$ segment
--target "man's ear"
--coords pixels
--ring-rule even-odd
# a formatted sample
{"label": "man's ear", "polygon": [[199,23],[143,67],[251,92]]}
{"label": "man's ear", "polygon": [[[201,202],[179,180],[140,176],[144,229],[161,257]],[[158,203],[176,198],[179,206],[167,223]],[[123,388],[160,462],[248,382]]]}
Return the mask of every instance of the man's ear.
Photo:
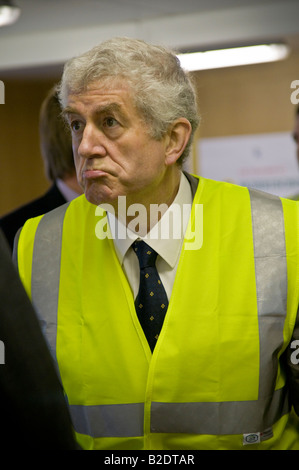
{"label": "man's ear", "polygon": [[190,138],[191,133],[192,129],[190,122],[185,118],[179,118],[170,125],[167,134],[167,140],[165,154],[165,161],[166,165],[171,165],[175,163],[179,158],[182,154]]}

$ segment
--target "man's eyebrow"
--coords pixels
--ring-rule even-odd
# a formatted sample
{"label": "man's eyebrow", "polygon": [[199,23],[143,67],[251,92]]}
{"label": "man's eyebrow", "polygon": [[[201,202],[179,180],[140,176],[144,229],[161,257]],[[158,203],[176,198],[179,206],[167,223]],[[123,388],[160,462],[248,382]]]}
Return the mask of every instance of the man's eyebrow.
{"label": "man's eyebrow", "polygon": [[95,107],[94,114],[97,116],[112,114],[115,114],[117,118],[121,118],[125,123],[127,120],[126,115],[123,111],[122,107],[117,103],[113,102],[106,105],[101,105],[96,108]]}
{"label": "man's eyebrow", "polygon": [[61,113],[64,118],[68,117],[67,116],[67,115],[72,114],[79,114],[78,111],[77,111],[73,108],[69,106],[67,106],[63,109],[62,109]]}
{"label": "man's eyebrow", "polygon": [[[99,106],[95,108],[93,112],[96,114],[101,114],[109,112],[117,112],[121,114],[123,114],[121,108],[121,106],[117,103],[110,103],[106,105],[99,105]],[[66,106],[62,111],[62,115],[65,117],[70,114],[76,114],[80,115],[80,112],[74,108],[70,106]]]}

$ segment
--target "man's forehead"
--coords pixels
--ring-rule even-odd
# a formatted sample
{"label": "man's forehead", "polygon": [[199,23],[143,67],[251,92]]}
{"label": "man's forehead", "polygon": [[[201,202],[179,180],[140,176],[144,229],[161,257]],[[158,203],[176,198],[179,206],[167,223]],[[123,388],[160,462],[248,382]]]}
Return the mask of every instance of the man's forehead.
{"label": "man's forehead", "polygon": [[82,105],[87,105],[95,108],[113,107],[115,110],[131,103],[132,101],[132,95],[130,87],[122,81],[119,81],[110,83],[100,81],[98,82],[94,82],[83,90],[78,92],[74,92],[70,91],[67,97],[66,105],[64,111],[67,112],[70,108]]}

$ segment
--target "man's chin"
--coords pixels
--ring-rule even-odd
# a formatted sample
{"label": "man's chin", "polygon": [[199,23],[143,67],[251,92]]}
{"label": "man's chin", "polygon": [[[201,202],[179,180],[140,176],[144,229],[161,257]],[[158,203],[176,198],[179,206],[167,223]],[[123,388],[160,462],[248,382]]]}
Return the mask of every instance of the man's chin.
{"label": "man's chin", "polygon": [[113,206],[117,205],[118,197],[118,195],[114,195],[112,191],[110,190],[106,190],[95,188],[89,188],[85,189],[85,196],[88,201],[92,204],[96,205],[96,206],[104,204],[109,204]]}

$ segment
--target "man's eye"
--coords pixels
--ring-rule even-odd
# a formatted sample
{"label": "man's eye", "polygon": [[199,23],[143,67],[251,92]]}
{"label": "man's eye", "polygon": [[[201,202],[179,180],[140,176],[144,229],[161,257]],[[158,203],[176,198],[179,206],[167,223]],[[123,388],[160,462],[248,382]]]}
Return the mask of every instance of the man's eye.
{"label": "man's eye", "polygon": [[110,128],[115,126],[118,125],[118,121],[114,118],[112,117],[109,117],[105,118],[104,122],[104,126]]}
{"label": "man's eye", "polygon": [[76,132],[80,130],[82,125],[80,121],[76,120],[75,120],[71,122],[70,125],[72,131]]}

